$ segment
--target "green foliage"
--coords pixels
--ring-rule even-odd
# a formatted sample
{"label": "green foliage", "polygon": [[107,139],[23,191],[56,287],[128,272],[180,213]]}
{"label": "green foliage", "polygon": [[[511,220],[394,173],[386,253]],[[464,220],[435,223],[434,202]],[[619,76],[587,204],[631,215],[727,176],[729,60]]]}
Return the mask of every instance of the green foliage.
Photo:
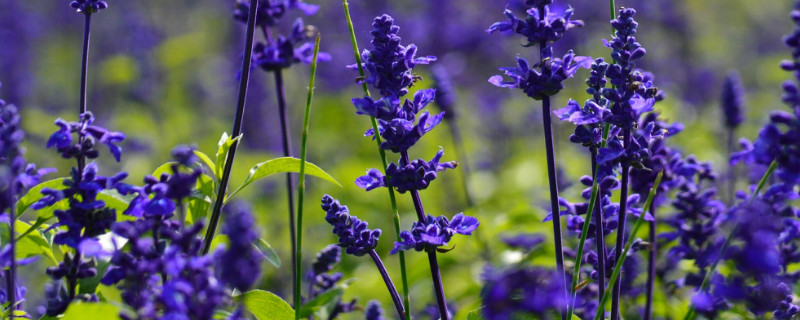
{"label": "green foliage", "polygon": [[214,169],[215,175],[218,180],[222,177],[222,173],[226,164],[228,153],[233,144],[237,141],[241,139],[242,135],[235,137],[229,137],[227,132],[223,132],[223,133],[218,143],[218,149],[217,149],[215,165]]}
{"label": "green foliage", "polygon": [[61,320],[84,320],[88,318],[110,320],[113,319],[120,319],[119,315],[120,309],[119,307],[109,303],[88,303],[74,302],[69,305]]}
{"label": "green foliage", "polygon": [[249,311],[255,316],[257,320],[285,320],[294,319],[294,311],[289,304],[279,297],[271,292],[262,290],[252,290],[236,296],[237,300]]}
{"label": "green foliage", "polygon": [[[63,181],[67,178],[56,178],[58,179],[49,180],[39,184],[29,189],[27,193],[18,200],[17,205],[17,216],[21,215],[34,203],[42,198],[41,190],[47,188],[58,190],[61,190],[67,188],[63,185]],[[67,199],[63,199],[52,206],[53,210],[47,211],[51,213],[55,209],[66,210],[68,207]],[[39,212],[45,211],[49,209],[44,209]]]}
{"label": "green foliage", "polygon": [[280,268],[281,262],[280,258],[278,255],[269,243],[262,239],[258,239],[260,240],[252,245],[265,257],[268,262],[277,268]]}
{"label": "green foliage", "polygon": [[318,295],[313,299],[302,305],[298,312],[300,318],[306,318],[312,315],[319,319],[328,319],[330,314],[336,306],[338,301],[340,300],[344,292],[344,288],[341,286],[337,286]]}
{"label": "green foliage", "polygon": [[[281,157],[256,164],[250,171],[249,174],[242,185],[228,195],[226,202],[230,200],[233,196],[252,183],[275,173],[296,172],[300,171],[301,160],[293,157]],[[306,162],[305,174],[308,175],[318,177],[335,184],[341,187],[342,185],[334,178],[329,174],[314,164],[309,162]]]}

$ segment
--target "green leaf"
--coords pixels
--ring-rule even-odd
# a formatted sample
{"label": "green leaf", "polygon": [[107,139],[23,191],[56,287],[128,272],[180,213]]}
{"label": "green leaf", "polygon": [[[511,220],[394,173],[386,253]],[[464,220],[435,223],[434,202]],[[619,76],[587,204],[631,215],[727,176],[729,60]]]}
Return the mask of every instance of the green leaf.
{"label": "green leaf", "polygon": [[315,298],[302,305],[299,311],[300,318],[307,318],[313,314],[320,319],[328,319],[331,311],[336,306],[336,302],[339,301],[344,292],[343,287],[336,287],[316,296]]}
{"label": "green leaf", "polygon": [[289,320],[294,319],[294,311],[289,304],[279,297],[271,292],[260,290],[252,290],[237,296],[237,300],[240,301],[243,306],[255,316],[257,320]]}
{"label": "green leaf", "polygon": [[[63,185],[63,181],[67,178],[56,178],[58,179],[48,180],[29,189],[26,194],[17,201],[17,216],[19,216],[23,213],[34,203],[42,198],[41,190],[45,188],[60,190],[66,189],[66,186]],[[50,208],[61,209],[67,208],[67,199],[63,199]],[[46,208],[39,211],[48,210],[49,208]],[[48,211],[52,213],[53,209]]]}
{"label": "green leaf", "polygon": [[281,262],[280,258],[274,250],[269,243],[262,239],[258,239],[260,240],[252,245],[265,257],[268,262],[277,268],[280,268]]}
{"label": "green leaf", "polygon": [[[214,161],[212,161],[210,157],[201,151],[195,150],[194,153],[206,166],[208,166],[212,173],[216,174],[216,167]],[[221,177],[217,176],[217,180]]]}
{"label": "green leaf", "polygon": [[219,179],[222,175],[222,171],[226,163],[228,153],[232,145],[242,137],[242,135],[235,137],[229,137],[227,133],[224,131],[218,143],[218,149],[216,155],[215,172],[215,176]]}
{"label": "green leaf", "polygon": [[129,206],[131,198],[119,194],[116,190],[112,189],[110,190],[103,190],[97,195],[97,199],[105,202],[107,208],[114,209],[116,212],[116,221],[130,221],[135,220],[135,217],[122,214]]}
{"label": "green leaf", "polygon": [[160,166],[153,171],[152,176],[156,178],[157,179],[159,179],[162,174],[165,173],[171,174],[172,172],[171,166],[176,163],[174,161],[170,161],[170,162],[165,163]]}
{"label": "green leaf", "polygon": [[486,319],[482,316],[481,308],[477,309],[476,309],[469,312],[466,317],[467,320],[482,320]]}
{"label": "green leaf", "polygon": [[[48,241],[38,232],[30,231],[25,236],[17,237],[16,252],[15,256],[20,259],[41,255],[46,257],[50,261],[52,265],[57,265],[59,262],[53,254],[52,250]],[[15,230],[28,230],[32,228],[31,224],[18,220],[15,222]],[[3,238],[8,238],[8,229],[3,228]]]}
{"label": "green leaf", "polygon": [[189,222],[194,222],[206,217],[208,209],[213,201],[215,188],[215,184],[212,178],[207,175],[203,174],[198,177],[196,188],[193,192],[188,201],[188,217],[191,221]]}
{"label": "green leaf", "polygon": [[55,316],[52,316],[44,315],[40,317],[39,320],[59,320],[59,318]]}
{"label": "green leaf", "polygon": [[108,303],[82,303],[71,303],[64,314],[61,320],[84,320],[88,318],[99,319],[120,319],[119,315],[120,309],[119,307]]}
{"label": "green leaf", "polygon": [[92,294],[96,293],[101,280],[105,274],[107,270],[110,265],[110,261],[106,260],[98,260],[96,269],[97,273],[94,277],[86,278],[79,279],[79,293],[84,294]]}
{"label": "green leaf", "polygon": [[[228,195],[226,202],[232,198],[237,193],[255,181],[276,173],[295,172],[299,172],[300,168],[301,160],[293,157],[282,157],[263,162],[256,165],[251,169],[249,174],[242,185]],[[308,175],[318,177],[335,184],[341,187],[342,185],[334,178],[329,174],[317,166],[312,163],[306,161],[305,174]]]}

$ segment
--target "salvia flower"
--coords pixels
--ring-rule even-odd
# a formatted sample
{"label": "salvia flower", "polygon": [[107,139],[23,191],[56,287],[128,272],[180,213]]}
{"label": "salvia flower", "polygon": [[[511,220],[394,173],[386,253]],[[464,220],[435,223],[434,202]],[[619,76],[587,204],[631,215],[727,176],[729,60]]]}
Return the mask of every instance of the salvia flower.
{"label": "salvia flower", "polygon": [[[500,68],[511,80],[505,82],[502,76],[498,75],[490,77],[489,82],[497,87],[514,88],[518,88],[522,90],[530,97],[536,100],[555,95],[564,88],[562,82],[569,78],[573,77],[579,68],[589,68],[592,62],[591,57],[577,56],[570,50],[563,58],[558,58],[550,57],[538,62],[531,66],[528,61],[521,57],[517,57],[517,67],[508,67]],[[543,49],[548,51],[552,51],[552,47]]]}
{"label": "salvia flower", "polygon": [[367,174],[356,179],[356,185],[369,191],[376,188],[389,186],[393,187],[400,193],[404,193],[410,190],[422,190],[427,188],[431,181],[437,178],[437,173],[449,169],[453,169],[457,166],[457,162],[453,161],[447,162],[440,162],[444,150],[439,150],[432,160],[428,161],[421,159],[414,160],[407,164],[402,158],[398,163],[392,163],[387,167],[385,176],[376,169],[367,170]]}
{"label": "salvia flower", "polygon": [[730,129],[733,129],[739,126],[743,120],[743,115],[745,104],[744,91],[739,74],[732,70],[726,77],[723,86],[721,96],[721,109],[724,116],[725,126]]}
{"label": "salvia flower", "polygon": [[[306,15],[313,15],[318,12],[319,6],[306,3],[301,0],[258,0],[256,19],[256,24],[260,27],[264,27],[275,26],[287,11],[293,9],[297,9],[301,11]],[[250,0],[238,0],[233,15],[236,20],[246,24],[249,13]]]}
{"label": "salvia flower", "polygon": [[345,249],[345,253],[357,256],[361,256],[370,252],[376,247],[382,231],[379,229],[372,230],[368,229],[368,223],[359,219],[355,216],[349,215],[349,210],[346,205],[341,205],[338,201],[328,195],[324,195],[321,201],[322,208],[326,213],[325,220],[334,227],[332,232],[338,235],[339,239],[339,246]]}
{"label": "salvia flower", "polygon": [[365,320],[383,320],[387,319],[383,316],[383,310],[379,301],[372,300],[368,302],[365,313]]}
{"label": "salvia flower", "polygon": [[219,279],[230,286],[243,292],[251,288],[258,280],[261,273],[261,262],[264,256],[259,253],[253,245],[260,237],[254,226],[255,220],[251,212],[252,210],[248,204],[241,202],[236,202],[226,205],[227,211],[222,229],[222,233],[228,236],[228,244],[224,251],[215,257],[218,259],[216,269]]}
{"label": "salvia flower", "polygon": [[[306,279],[309,283],[310,292],[306,300],[307,302],[335,287],[343,279],[343,274],[339,272],[329,273],[340,261],[341,255],[341,248],[336,245],[329,245],[319,252],[312,264],[312,270],[307,274]],[[343,302],[340,297],[329,315],[330,318],[334,318],[343,313],[348,313],[356,310],[356,298],[348,302]]]}
{"label": "salvia flower", "polygon": [[76,10],[76,12],[86,14],[91,14],[107,8],[108,6],[107,1],[93,0],[75,0],[70,3],[70,6]]}
{"label": "salvia flower", "polygon": [[[413,100],[406,99],[402,106],[397,99],[385,97],[377,100],[368,97],[362,98],[356,98],[352,100],[358,114],[368,115],[376,118],[378,122],[378,132],[383,139],[381,148],[397,153],[403,153],[420,140],[422,136],[440,124],[444,116],[444,112],[434,115],[426,111],[419,116],[420,111],[433,101],[435,96],[435,89],[425,89],[415,93]],[[365,136],[375,136],[374,129],[369,129],[365,132]]]}
{"label": "salvia flower", "polygon": [[[266,71],[274,71],[287,68],[296,63],[311,64],[313,57],[313,45],[311,42],[314,36],[315,32],[312,26],[305,26],[301,18],[297,18],[292,26],[289,37],[280,35],[275,39],[270,39],[266,42],[259,42],[254,45],[252,59],[254,68],[256,65]],[[318,61],[330,61],[330,54],[321,51],[318,56]]]}
{"label": "salvia flower", "polygon": [[554,42],[560,39],[568,29],[575,27],[583,27],[583,21],[571,19],[574,11],[571,7],[562,13],[551,12],[550,5],[553,1],[528,1],[527,4],[534,7],[527,10],[527,16],[523,19],[517,18],[508,8],[504,12],[509,21],[497,22],[491,25],[486,31],[489,33],[508,31],[512,31],[525,36],[528,42],[525,46],[531,46],[549,42]]}
{"label": "salvia flower", "polygon": [[534,317],[538,319],[557,319],[559,313],[567,304],[566,298],[563,292],[563,284],[558,283],[562,277],[555,271],[534,267],[502,269],[497,269],[489,267],[484,272],[482,276],[485,284],[481,292],[483,308],[481,308],[483,315],[490,320],[513,319],[517,317]]}
{"label": "salvia flower", "polygon": [[[363,67],[370,73],[364,81],[380,91],[382,96],[396,99],[408,93],[408,87],[412,86],[419,77],[412,72],[413,67],[419,64],[428,64],[437,58],[433,56],[416,57],[417,47],[412,44],[405,46],[400,44],[401,39],[398,35],[400,27],[394,24],[394,20],[391,16],[384,14],[374,19],[371,34],[373,38],[371,42],[373,48],[362,52]],[[357,65],[350,65],[350,69],[357,69]]]}
{"label": "salvia flower", "polygon": [[459,213],[454,216],[450,220],[444,216],[435,217],[428,215],[424,221],[418,221],[413,223],[410,231],[402,231],[400,235],[401,242],[396,242],[391,254],[412,249],[419,251],[427,251],[434,250],[447,244],[455,234],[470,235],[480,224],[476,218]]}
{"label": "salvia flower", "polygon": [[[68,122],[59,118],[54,122],[60,129],[51,135],[47,143],[47,148],[55,147],[64,159],[75,158],[84,158],[93,159],[98,157],[99,153],[95,148],[98,142],[107,145],[114,158],[119,162],[122,150],[117,144],[125,139],[125,135],[120,132],[114,132],[92,124],[95,120],[92,112],[86,112],[80,116],[80,122]],[[78,139],[73,140],[73,134],[77,135]]]}

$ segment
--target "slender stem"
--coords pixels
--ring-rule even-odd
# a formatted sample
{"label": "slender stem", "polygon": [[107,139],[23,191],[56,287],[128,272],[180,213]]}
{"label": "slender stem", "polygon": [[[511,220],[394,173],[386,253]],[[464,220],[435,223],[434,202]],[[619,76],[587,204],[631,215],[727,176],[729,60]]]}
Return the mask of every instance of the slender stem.
{"label": "slender stem", "polygon": [[[736,221],[731,231],[726,238],[720,250],[720,252],[711,266],[704,276],[703,280],[697,291],[699,293],[706,290],[710,282],[711,278],[715,273],[719,263],[729,247],[733,237],[741,221],[741,214],[736,219]],[[749,206],[758,196],[765,185],[776,169],[778,164],[776,159],[770,165],[758,184],[756,189],[749,199],[747,205]],[[688,311],[683,319],[686,320],[694,318],[694,305],[690,304]]]}
{"label": "slender stem", "polygon": [[297,243],[294,254],[294,268],[295,290],[294,294],[295,316],[296,320],[300,318],[299,309],[301,302],[300,288],[301,282],[301,267],[302,248],[303,202],[305,191],[305,174],[307,143],[309,128],[309,121],[311,105],[313,98],[315,83],[315,77],[317,66],[317,61],[321,36],[318,34],[316,38],[309,82],[305,109],[303,127],[301,147],[301,154],[300,177],[298,190],[297,233]]}
{"label": "slender stem", "polygon": [[[562,278],[564,285],[564,294],[568,297],[568,291],[566,287],[567,280],[564,268],[561,228],[560,208],[558,202],[558,191],[553,144],[550,104],[550,98],[545,96],[542,100],[542,112],[543,116],[545,141],[549,183],[551,212],[552,212],[553,231],[557,269],[558,273]],[[566,314],[563,309],[561,313],[562,318],[566,318]]]}
{"label": "slender stem", "polygon": [[[736,183],[735,166],[728,163],[727,182],[727,200],[729,205],[733,205],[735,198]],[[728,129],[727,146],[727,151],[730,156],[734,151],[734,136],[735,134],[734,129]]]}
{"label": "slender stem", "polygon": [[389,291],[397,311],[401,319],[405,318],[406,313],[403,305],[399,295],[379,256],[373,248],[369,253],[379,271],[388,290]]}
{"label": "slender stem", "polygon": [[[447,309],[446,297],[445,295],[441,277],[440,270],[436,256],[436,252],[432,250],[428,250],[429,266],[430,264],[432,278],[440,314],[442,320],[446,320],[449,319],[449,313]],[[408,191],[411,195],[419,222],[425,222],[425,213],[418,190],[414,189]],[[403,151],[401,154],[401,161],[409,164],[409,156],[407,151]]]}
{"label": "slender stem", "polygon": [[[291,140],[290,134],[288,114],[287,110],[284,85],[282,74],[282,69],[274,70],[275,88],[277,95],[278,107],[282,133],[282,148],[284,157],[291,157],[292,153],[290,140]],[[297,232],[294,203],[294,184],[291,173],[286,173],[286,183],[288,210],[288,215],[290,234],[290,238],[292,257],[292,265],[293,279],[301,275],[296,273],[298,269],[298,258],[295,254],[298,252],[297,237]],[[298,282],[293,288],[294,295],[297,296],[300,288]]]}
{"label": "slender stem", "polygon": [[648,252],[648,274],[646,288],[646,302],[643,320],[648,320],[652,319],[652,308],[654,291],[656,267],[655,265],[657,252],[656,233],[656,223],[655,219],[656,215],[656,209],[654,206],[650,211],[655,220],[649,222],[649,240],[650,248]]}
{"label": "slender stem", "polygon": [[[234,123],[232,137],[238,137],[241,133],[242,124],[244,115],[246,96],[249,81],[251,61],[253,41],[255,28],[256,12],[258,4],[258,0],[250,0],[250,10],[248,15],[248,19],[244,57],[242,65],[240,83],[238,93],[237,108]],[[220,218],[221,209],[224,203],[226,191],[239,140],[236,140],[231,146],[228,152],[223,172],[218,189],[218,193],[216,198],[214,207],[207,231],[204,238],[204,245],[202,254],[209,253],[211,242]]]}
{"label": "slender stem", "polygon": [[83,39],[82,56],[81,77],[80,96],[79,115],[85,113],[87,110],[86,102],[87,94],[87,82],[88,60],[90,40],[91,14],[88,10],[85,14],[84,12],[85,19]]}
{"label": "slender stem", "polygon": [[[628,189],[630,165],[624,161],[622,164],[621,191],[619,203],[618,222],[618,230],[615,248],[616,259],[618,260],[622,259],[620,255],[625,238],[625,231],[627,208]],[[615,320],[619,318],[619,302],[621,287],[621,283],[620,279],[616,279],[613,289],[611,312],[611,318],[609,319]],[[631,141],[631,128],[625,128],[623,134],[624,147],[625,149],[629,148]],[[621,277],[618,273],[615,277]]]}
{"label": "slender stem", "polygon": [[[348,29],[356,63],[360,77],[364,78],[364,72],[352,21],[347,0],[343,0],[343,7],[348,26]],[[406,308],[410,308],[410,302],[407,277],[405,258],[405,253],[402,251],[398,253],[401,272],[401,279],[402,283],[404,304]],[[393,222],[396,233],[396,240],[400,243],[400,219],[396,199],[393,188],[387,188],[392,209],[393,217]],[[377,145],[379,154],[382,162],[382,169],[384,172],[388,165],[386,158],[385,151],[380,147],[382,140],[380,136],[376,134],[374,139]],[[377,121],[374,117],[370,117],[372,127],[375,132],[379,132]],[[369,97],[370,95],[366,82],[361,82],[365,96]],[[410,313],[405,313],[405,319],[410,320]]]}
{"label": "slender stem", "polygon": [[16,198],[16,179],[14,179],[9,187],[9,193],[13,197],[10,206],[9,214],[10,218],[9,230],[10,262],[8,278],[9,286],[7,293],[9,304],[9,308],[11,311],[11,316],[14,317],[14,310],[16,310],[16,269],[17,267],[16,262],[15,233],[16,211],[16,202],[13,198]]}
{"label": "slender stem", "polygon": [[[619,278],[619,274],[628,254],[633,242],[633,240],[638,231],[641,226],[642,221],[644,221],[645,212],[649,211],[652,204],[653,199],[655,196],[663,175],[663,171],[658,174],[653,186],[651,188],[647,200],[643,209],[643,214],[641,214],[634,225],[631,236],[626,243],[624,250],[617,260],[608,287],[610,288],[615,286]],[[611,291],[607,288],[603,293],[600,305],[605,305],[611,293]],[[604,314],[600,312],[597,312],[593,320],[598,320],[603,319]]]}

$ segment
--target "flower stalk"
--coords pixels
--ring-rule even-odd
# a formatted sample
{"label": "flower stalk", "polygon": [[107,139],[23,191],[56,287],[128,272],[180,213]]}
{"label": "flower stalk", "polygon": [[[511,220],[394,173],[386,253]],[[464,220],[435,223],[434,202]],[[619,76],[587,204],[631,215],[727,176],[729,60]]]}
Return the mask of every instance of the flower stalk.
{"label": "flower stalk", "polygon": [[309,124],[310,110],[313,98],[315,85],[315,80],[317,65],[317,61],[321,37],[318,33],[315,40],[314,52],[311,67],[304,117],[301,147],[301,159],[298,191],[297,232],[296,245],[294,253],[294,294],[295,318],[299,319],[300,316],[299,311],[301,303],[300,287],[302,279],[301,276],[302,238],[303,214],[303,203],[305,192],[305,173],[307,150],[307,142],[309,130]]}
{"label": "flower stalk", "polygon": [[[249,10],[246,35],[244,56],[242,64],[240,83],[238,91],[237,106],[232,135],[234,137],[241,135],[245,106],[247,90],[251,67],[253,42],[256,20],[256,12],[258,4],[258,0],[251,0]],[[236,152],[239,142],[239,138],[233,142],[228,152],[223,172],[218,185],[218,192],[203,244],[202,254],[207,254],[210,249],[211,243],[219,221],[222,207],[224,203],[226,191]]]}

